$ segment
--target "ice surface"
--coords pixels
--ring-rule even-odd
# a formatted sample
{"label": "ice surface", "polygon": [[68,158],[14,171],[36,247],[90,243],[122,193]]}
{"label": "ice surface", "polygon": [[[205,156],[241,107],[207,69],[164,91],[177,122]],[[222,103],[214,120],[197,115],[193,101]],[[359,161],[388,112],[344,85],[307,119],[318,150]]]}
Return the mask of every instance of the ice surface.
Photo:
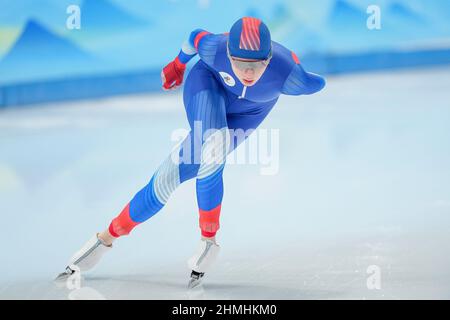
{"label": "ice surface", "polygon": [[[329,77],[327,89],[315,96],[283,97],[261,127],[280,129],[280,161],[278,175],[262,176],[258,165],[228,165],[225,171],[225,194],[218,240],[222,248],[217,265],[205,278],[203,287],[189,292],[186,288],[190,273],[185,262],[195,250],[199,236],[194,181],[187,182],[178,189],[162,211],[119,241],[94,272],[86,275],[79,290],[60,289],[52,283],[53,278],[64,269],[67,259],[94,233],[104,228],[138,190],[147,183],[153,172],[173,147],[170,136],[175,128],[187,128],[180,94],[143,95],[6,110],[0,111],[0,198],[1,232],[0,299],[77,299],[84,298],[131,299],[383,299],[450,298],[450,67],[422,70]],[[367,288],[368,268],[374,264],[381,270],[381,290],[371,290]]]}

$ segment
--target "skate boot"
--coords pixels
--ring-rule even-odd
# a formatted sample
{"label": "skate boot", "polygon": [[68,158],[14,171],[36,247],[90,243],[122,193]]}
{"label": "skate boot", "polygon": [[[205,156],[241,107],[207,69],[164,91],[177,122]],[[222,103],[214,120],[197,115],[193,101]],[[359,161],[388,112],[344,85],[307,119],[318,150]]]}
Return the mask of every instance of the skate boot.
{"label": "skate boot", "polygon": [[209,239],[202,238],[200,242],[196,252],[188,261],[188,266],[192,271],[190,280],[188,284],[188,288],[194,288],[200,284],[204,276],[205,272],[209,270],[211,266],[215,261],[220,250],[220,246],[216,244],[213,240]]}
{"label": "skate boot", "polygon": [[98,234],[96,234],[78,251],[75,253],[69,261],[64,272],[58,275],[55,281],[65,281],[69,276],[73,274],[77,271],[84,272],[90,270],[98,263],[105,252],[110,251],[113,245],[107,246],[98,238]]}

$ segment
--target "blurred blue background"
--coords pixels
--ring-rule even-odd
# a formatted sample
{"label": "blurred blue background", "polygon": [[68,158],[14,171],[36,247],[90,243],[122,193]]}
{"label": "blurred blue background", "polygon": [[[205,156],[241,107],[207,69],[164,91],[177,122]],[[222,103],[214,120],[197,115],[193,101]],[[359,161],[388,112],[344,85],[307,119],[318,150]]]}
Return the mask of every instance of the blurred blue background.
{"label": "blurred blue background", "polygon": [[[268,24],[274,40],[296,52],[305,66],[311,71],[326,74],[450,63],[450,2],[445,0],[323,0],[319,1],[281,0],[220,1],[214,0],[172,0],[158,1],[136,0],[132,1],[116,0],[0,0],[0,107],[50,101],[95,97],[160,90],[160,69],[176,56],[182,43],[195,28],[203,28],[214,33],[226,32],[235,20],[246,15],[259,17]],[[379,5],[381,12],[381,30],[369,30],[365,24],[370,14],[366,12],[368,5]],[[65,11],[73,3],[81,8],[81,28],[71,30],[66,27],[66,21],[70,15]]]}

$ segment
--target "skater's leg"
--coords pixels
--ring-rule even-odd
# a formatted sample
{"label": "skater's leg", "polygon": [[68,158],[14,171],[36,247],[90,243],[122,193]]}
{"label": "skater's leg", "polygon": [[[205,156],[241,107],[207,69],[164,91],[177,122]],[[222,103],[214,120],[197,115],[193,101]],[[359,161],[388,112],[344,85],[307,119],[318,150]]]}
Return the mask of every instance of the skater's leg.
{"label": "skater's leg", "polygon": [[195,102],[196,109],[188,108],[188,112],[192,110],[190,118],[195,120],[193,133],[192,134],[194,142],[200,139],[198,127],[202,129],[203,135],[201,149],[198,155],[200,164],[198,169],[196,185],[198,206],[199,206],[199,224],[202,234],[202,238],[195,253],[188,261],[188,266],[191,270],[191,279],[189,283],[189,288],[199,284],[204,274],[214,262],[218,254],[220,249],[215,240],[215,235],[219,227],[219,218],[223,193],[223,187],[222,174],[229,145],[229,131],[227,126],[226,117],[225,98],[221,95],[217,95],[217,91],[201,91],[191,101]]}
{"label": "skater's leg", "polygon": [[[229,114],[224,121],[227,127],[223,127],[209,137],[202,146],[202,162],[197,177],[196,188],[197,186],[197,198],[200,215],[200,225],[202,236],[206,238],[214,238],[220,226],[220,218],[221,204],[223,196],[223,172],[225,164],[226,155],[231,152],[251,134],[260,124],[265,118],[277,100],[258,105],[262,111],[248,114]],[[233,134],[231,137],[230,133],[230,129]],[[239,101],[234,103],[241,103]]]}
{"label": "skater's leg", "polygon": [[223,172],[230,141],[228,128],[223,128],[210,136],[203,146],[202,151],[201,163],[197,177],[196,184],[197,199],[199,210],[199,223],[202,236],[208,238],[214,238],[220,226],[219,220],[223,195]]}
{"label": "skater's leg", "polygon": [[[229,134],[226,119],[225,101],[222,96],[210,91],[203,91],[198,94],[193,101],[197,107],[194,110],[194,114],[190,118],[195,118],[194,127],[194,132],[198,133],[201,127],[202,137],[197,134],[193,134],[194,141],[202,139],[201,149],[196,151],[196,157],[199,162],[196,185],[198,208],[199,206],[199,224],[201,231],[203,237],[213,238],[219,227],[219,218],[223,193],[223,188],[222,173],[224,168],[229,142]],[[198,142],[194,145],[200,145]]]}
{"label": "skater's leg", "polygon": [[226,149],[228,148],[229,136],[226,111],[226,106],[229,101],[223,87],[203,64],[199,63],[192,70],[187,79],[184,94],[184,101],[193,139],[193,146],[202,146],[193,152],[196,164],[199,164],[196,186],[199,211],[199,224],[203,237],[213,237],[219,226],[218,222],[223,194],[222,172],[225,164]]}
{"label": "skater's leg", "polygon": [[186,165],[180,166],[180,157],[181,149],[185,146],[190,146],[190,137],[188,136],[179,147],[174,150],[162,163],[152,177],[149,183],[134,196],[117,217],[113,219],[108,229],[101,233],[99,236],[104,242],[109,243],[120,236],[127,235],[138,225],[147,220],[161,210],[168,200],[170,196],[181,183],[190,179],[196,176],[198,170],[198,166]]}

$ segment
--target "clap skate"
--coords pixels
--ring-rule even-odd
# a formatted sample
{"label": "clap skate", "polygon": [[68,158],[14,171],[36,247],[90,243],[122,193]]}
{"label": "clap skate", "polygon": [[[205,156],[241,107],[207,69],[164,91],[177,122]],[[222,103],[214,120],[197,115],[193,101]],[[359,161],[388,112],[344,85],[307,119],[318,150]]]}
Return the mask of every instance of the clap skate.
{"label": "clap skate", "polygon": [[217,256],[220,250],[220,246],[216,244],[213,240],[209,239],[202,238],[197,249],[197,251],[188,261],[188,267],[192,270],[188,286],[190,289],[200,285],[205,274],[205,272],[209,270],[211,266],[217,258]]}
{"label": "clap skate", "polygon": [[84,272],[92,269],[98,263],[105,252],[110,251],[113,245],[107,246],[98,238],[98,234],[96,234],[78,251],[72,256],[67,265],[64,272],[59,274],[54,281],[62,282],[60,281],[65,281],[73,274],[77,271]]}

